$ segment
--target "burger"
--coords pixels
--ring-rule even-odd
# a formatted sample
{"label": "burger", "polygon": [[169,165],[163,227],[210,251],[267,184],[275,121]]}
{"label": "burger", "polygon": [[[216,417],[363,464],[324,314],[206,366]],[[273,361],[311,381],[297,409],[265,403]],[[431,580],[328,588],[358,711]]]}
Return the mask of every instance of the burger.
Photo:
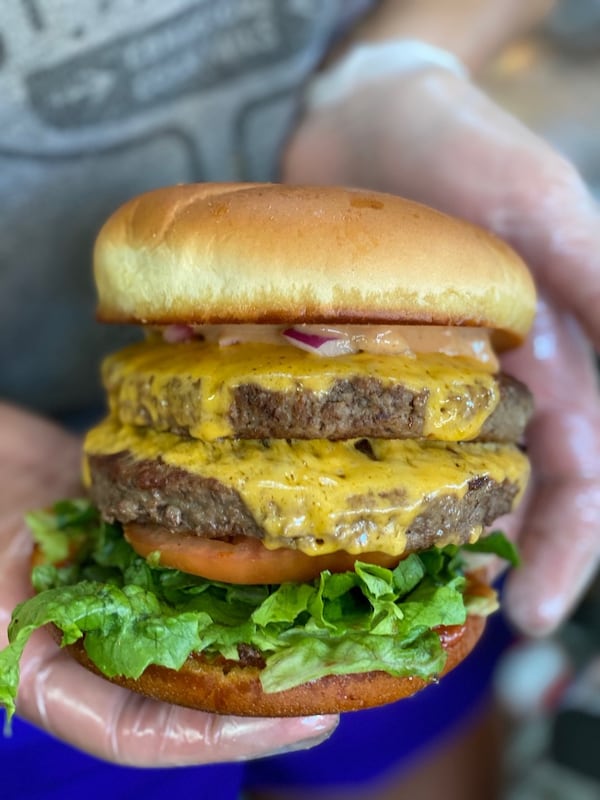
{"label": "burger", "polygon": [[106,358],[102,371],[110,412],[84,439],[84,499],[64,501],[28,517],[36,543],[32,579],[36,594],[14,610],[8,647],[0,656],[0,701],[13,711],[20,655],[31,631],[48,623],[58,641],[85,666],[113,682],[155,698],[216,713],[277,716],[338,712],[382,704],[407,697],[453,668],[472,650],[498,600],[473,564],[473,550],[515,558],[509,543],[489,526],[519,503],[529,474],[522,436],[533,405],[525,386],[499,371],[497,353],[522,342],[536,306],[533,282],[523,262],[507,245],[481,229],[405,199],[363,190],[259,184],[198,184],[159,189],[127,202],[106,222],[97,239],[94,258],[100,322],[141,324],[144,339]]}

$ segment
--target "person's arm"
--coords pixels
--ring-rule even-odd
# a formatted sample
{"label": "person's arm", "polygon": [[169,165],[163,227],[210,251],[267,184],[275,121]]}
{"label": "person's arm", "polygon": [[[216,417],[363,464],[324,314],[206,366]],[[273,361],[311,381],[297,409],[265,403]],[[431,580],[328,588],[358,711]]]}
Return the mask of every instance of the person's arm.
{"label": "person's arm", "polygon": [[398,39],[411,39],[420,40],[449,51],[459,59],[473,74],[477,72],[508,43],[528,31],[542,20],[555,4],[555,0],[449,0],[382,0],[374,9],[351,33],[344,46],[349,47],[360,42],[370,43]]}
{"label": "person's arm", "polygon": [[[19,714],[55,736],[105,760],[140,766],[160,766],[208,763],[243,759],[314,745],[330,733],[335,724],[335,717],[298,718],[275,720],[215,716],[142,698],[91,674],[60,649],[45,630],[33,635],[23,658],[17,710]],[[41,508],[59,499],[81,495],[80,476],[81,443],[78,439],[43,419],[0,402],[0,649],[7,644],[6,630],[14,607],[32,593],[29,577],[32,541],[23,519],[27,511]]]}

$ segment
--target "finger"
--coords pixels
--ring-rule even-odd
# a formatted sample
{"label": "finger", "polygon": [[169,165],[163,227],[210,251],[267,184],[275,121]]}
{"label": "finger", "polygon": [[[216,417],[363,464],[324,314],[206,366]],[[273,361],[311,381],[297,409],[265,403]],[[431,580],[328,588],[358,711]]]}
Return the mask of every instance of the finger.
{"label": "finger", "polygon": [[0,546],[4,543],[4,522],[8,519],[14,520],[25,512],[54,501],[58,498],[81,493],[81,444],[79,439],[44,419],[0,402],[0,480],[3,490],[0,494]]}
{"label": "finger", "polygon": [[[404,148],[411,153],[410,164],[405,167],[402,155],[397,155],[399,177],[402,182],[405,171],[411,193],[423,200],[489,228],[508,241],[523,255],[539,281],[565,307],[572,309],[596,345],[600,349],[600,216],[597,205],[575,168],[543,141],[474,86],[461,81],[455,75],[440,72],[421,78],[417,116],[436,120],[436,140],[428,136],[426,153],[421,138],[415,151],[422,157],[414,160],[414,150],[404,140]],[[415,136],[422,137],[422,120],[408,124]]]}
{"label": "finger", "polygon": [[[542,635],[550,632],[558,626],[575,606],[598,568],[600,545],[600,476],[585,477],[579,465],[572,474],[555,474],[538,481],[534,498],[525,521],[521,549],[524,566],[510,576],[506,596],[506,606],[513,621],[524,631],[533,635]],[[587,419],[548,414],[536,423],[536,434],[542,437],[553,436],[572,457],[566,459],[572,461],[578,443],[583,437],[587,438],[584,457],[590,458],[591,443],[600,459],[597,429],[592,430]],[[539,459],[553,459],[555,454],[540,447],[537,453]],[[600,425],[600,415],[595,422]]]}
{"label": "finger", "polygon": [[135,766],[159,766],[212,763],[245,759],[312,746],[330,735],[338,720],[332,716],[280,719],[243,718],[213,715],[144,698],[88,672],[57,646],[43,630],[32,636],[23,668],[18,712],[59,738],[102,759]]}
{"label": "finger", "polygon": [[559,409],[579,408],[585,411],[595,408],[599,394],[599,381],[590,344],[571,315],[552,305],[543,295],[538,298],[535,320],[526,341],[518,349],[504,353],[501,358],[502,369],[526,383],[534,395],[536,414]]}
{"label": "finger", "polygon": [[481,217],[477,220],[511,243],[521,254],[532,270],[540,287],[553,298],[554,302],[569,310],[576,316],[596,348],[600,352],[600,214],[596,203],[574,168],[555,154],[547,151],[542,143],[533,138],[528,144],[524,142],[515,159],[521,178],[504,187],[503,196],[480,210]]}
{"label": "finger", "polygon": [[[34,593],[30,578],[33,541],[25,522],[25,514],[65,496],[78,488],[80,452],[79,444],[57,429],[55,440],[52,435],[40,445],[41,458],[34,457],[24,446],[17,450],[7,447],[11,443],[23,444],[22,437],[4,429],[0,438],[0,463],[5,455],[11,460],[0,471],[0,482],[4,490],[0,499],[0,609],[0,649],[8,644],[8,627],[13,610],[17,604]],[[60,445],[55,458],[44,451],[46,443],[50,445],[52,453],[54,444]],[[43,433],[49,432],[43,427]],[[32,434],[36,427],[34,422]]]}
{"label": "finger", "polygon": [[0,484],[2,488],[0,495],[0,569],[0,648],[8,643],[6,631],[13,608],[33,591],[29,577],[32,540],[24,520],[24,515],[27,511],[41,507],[71,493],[78,494],[80,490],[80,444],[77,438],[41,418],[5,404],[0,404]]}
{"label": "finger", "polygon": [[523,350],[506,358],[511,370],[527,380],[536,397],[536,414],[528,432],[529,449],[534,469],[532,498],[527,508],[520,545],[524,563],[522,568],[512,574],[508,583],[505,601],[510,615],[519,627],[530,634],[544,634],[555,628],[573,608],[597,569],[600,551],[600,401],[597,378],[589,347],[577,325],[567,316],[556,312],[543,303],[532,336]]}

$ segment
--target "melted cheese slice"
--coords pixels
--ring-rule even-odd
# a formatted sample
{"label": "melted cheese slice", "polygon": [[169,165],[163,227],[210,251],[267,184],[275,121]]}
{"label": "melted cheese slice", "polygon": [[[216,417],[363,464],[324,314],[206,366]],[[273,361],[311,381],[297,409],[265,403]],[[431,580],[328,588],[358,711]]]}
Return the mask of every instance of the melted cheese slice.
{"label": "melted cheese slice", "polygon": [[[210,443],[120,424],[111,417],[89,432],[83,447],[87,456],[113,454],[126,451],[136,460],[161,460],[165,463],[205,478],[212,478],[237,491],[265,534],[264,543],[267,548],[294,547],[310,555],[318,555],[342,549],[353,554],[376,550],[399,556],[406,550],[406,531],[417,517],[434,502],[450,495],[461,498],[465,495],[472,480],[487,477],[499,484],[506,480],[517,489],[515,504],[523,491],[530,470],[526,458],[515,446],[473,443],[460,445],[410,440],[369,440],[374,458],[358,450],[354,441],[333,442],[325,440],[287,441],[222,440]],[[459,531],[439,530],[439,545],[456,540]],[[471,540],[481,534],[481,525],[470,530]],[[88,464],[86,481],[90,486],[91,478]]]}
{"label": "melted cheese slice", "polygon": [[471,358],[450,356],[440,353],[427,353],[416,356],[376,354],[363,352],[328,358],[314,355],[292,347],[261,343],[246,343],[223,348],[214,343],[195,341],[172,343],[146,341],[129,347],[108,357],[103,364],[103,379],[110,398],[111,411],[125,424],[149,426],[157,430],[167,430],[173,423],[193,437],[209,441],[234,435],[228,416],[233,391],[240,385],[253,384],[272,392],[329,392],[336,381],[362,376],[377,379],[385,386],[401,384],[416,394],[425,392],[428,396],[422,435],[426,438],[444,441],[460,441],[474,439],[500,400],[497,380],[482,364]]}

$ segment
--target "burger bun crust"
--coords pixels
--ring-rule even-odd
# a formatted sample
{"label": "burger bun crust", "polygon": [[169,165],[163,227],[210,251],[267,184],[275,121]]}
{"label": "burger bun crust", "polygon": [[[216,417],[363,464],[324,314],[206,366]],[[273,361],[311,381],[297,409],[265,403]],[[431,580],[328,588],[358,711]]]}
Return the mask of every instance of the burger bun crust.
{"label": "burger bun crust", "polygon": [[115,212],[101,230],[95,246],[94,265],[99,297],[98,316],[101,321],[149,324],[294,323],[467,325],[488,328],[495,332],[495,343],[501,347],[519,344],[531,324],[535,308],[535,292],[532,279],[522,260],[508,245],[482,229],[406,199],[366,190],[270,184],[209,183],[176,186],[155,190],[131,200]]}
{"label": "burger bun crust", "polygon": [[[242,666],[230,661],[215,663],[201,657],[190,656],[179,671],[159,666],[150,665],[137,680],[116,676],[109,679],[99,671],[86,654],[83,644],[80,640],[65,648],[79,663],[107,680],[133,691],[157,700],[213,713],[263,717],[286,717],[336,713],[367,708],[386,704],[409,697],[428,685],[428,681],[414,677],[396,677],[380,671],[345,675],[331,675],[281,692],[265,693],[261,687],[258,666]],[[440,677],[452,671],[471,651],[485,628],[485,618],[472,616],[467,618],[463,633],[445,645],[447,660]],[[53,628],[53,634],[60,642],[60,633]]]}

